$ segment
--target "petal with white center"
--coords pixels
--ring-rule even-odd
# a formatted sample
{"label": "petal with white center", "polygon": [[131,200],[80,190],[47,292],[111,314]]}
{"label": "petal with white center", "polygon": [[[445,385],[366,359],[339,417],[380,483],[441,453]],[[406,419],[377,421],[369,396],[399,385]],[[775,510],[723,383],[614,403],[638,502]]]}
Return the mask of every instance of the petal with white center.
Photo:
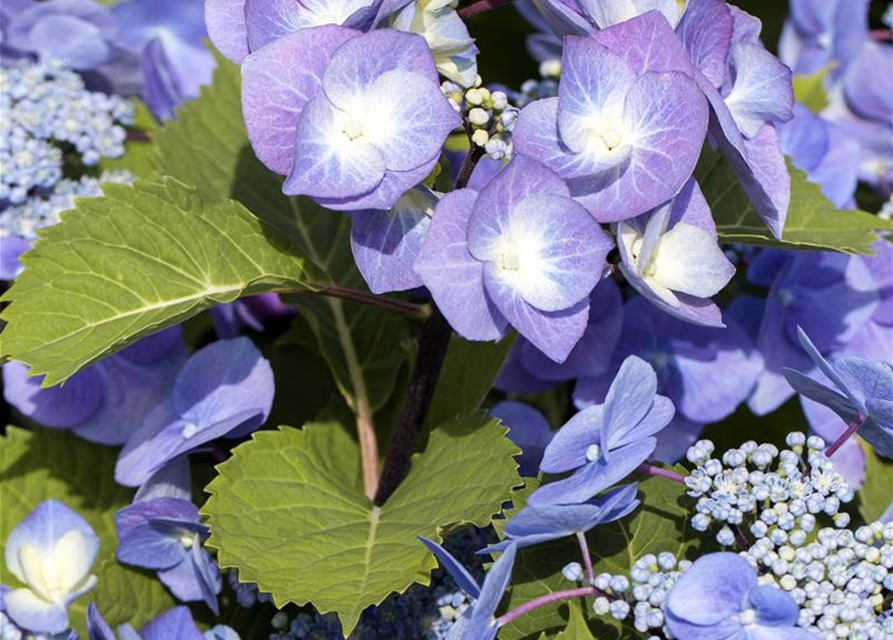
{"label": "petal with white center", "polygon": [[734,277],[735,269],[713,237],[698,227],[685,223],[679,223],[662,236],[649,267],[652,272],[645,275],[659,285],[672,290],[707,299],[719,292]]}

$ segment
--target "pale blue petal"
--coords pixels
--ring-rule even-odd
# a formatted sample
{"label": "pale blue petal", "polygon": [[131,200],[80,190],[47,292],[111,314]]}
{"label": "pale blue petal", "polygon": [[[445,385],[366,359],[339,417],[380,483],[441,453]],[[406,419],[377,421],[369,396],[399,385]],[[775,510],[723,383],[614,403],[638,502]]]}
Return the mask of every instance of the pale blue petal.
{"label": "pale blue petal", "polygon": [[739,129],[749,139],[755,138],[765,123],[786,122],[794,116],[792,111],[794,102],[791,70],[760,45],[736,44],[731,48],[731,62],[735,80],[732,91],[724,98]]}
{"label": "pale blue petal", "polygon": [[216,48],[228,59],[240,65],[249,53],[245,9],[245,0],[205,0],[205,21],[210,39]]}
{"label": "pale blue petal", "polygon": [[677,617],[696,625],[709,626],[717,625],[741,611],[745,597],[757,584],[757,575],[755,569],[744,558],[734,553],[724,552],[710,554],[699,558],[682,576],[668,594],[666,602],[667,611]]}
{"label": "pale blue petal", "polygon": [[480,597],[480,588],[476,581],[465,568],[462,564],[457,561],[449,552],[440,545],[433,541],[422,536],[415,536],[432,552],[459,587],[475,601]]}
{"label": "pale blue petal", "polygon": [[584,409],[576,414],[556,432],[545,449],[541,463],[540,470],[546,473],[563,473],[577,468],[587,464],[586,451],[589,446],[600,442],[600,435],[603,428],[604,418],[604,408],[600,404]]}

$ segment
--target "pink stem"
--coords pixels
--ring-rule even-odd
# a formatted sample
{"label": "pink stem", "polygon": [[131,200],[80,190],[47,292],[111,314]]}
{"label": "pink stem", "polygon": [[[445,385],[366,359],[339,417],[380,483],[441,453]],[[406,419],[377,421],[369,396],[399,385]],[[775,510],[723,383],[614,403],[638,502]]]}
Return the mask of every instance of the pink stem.
{"label": "pink stem", "polygon": [[521,616],[537,608],[556,601],[579,597],[594,596],[599,596],[603,595],[601,591],[593,587],[584,587],[575,589],[551,593],[532,600],[508,612],[501,617],[497,619],[497,625],[501,627],[506,625]]}
{"label": "pink stem", "polygon": [[217,463],[225,462],[229,456],[216,442],[213,441],[209,443],[210,450],[213,456]]}
{"label": "pink stem", "polygon": [[824,452],[825,456],[830,458],[852,435],[856,433],[859,428],[865,421],[865,416],[859,415],[847,428],[842,435],[835,440]]}
{"label": "pink stem", "polygon": [[890,40],[893,36],[893,30],[889,29],[880,29],[878,30],[873,30],[869,31],[869,36],[871,40],[877,41],[881,41]]}
{"label": "pink stem", "polygon": [[658,477],[661,477],[678,483],[685,484],[685,476],[675,471],[664,469],[655,465],[643,464],[638,467],[637,471]]}
{"label": "pink stem", "polygon": [[458,11],[459,18],[466,19],[479,14],[509,3],[514,2],[514,0],[481,0],[473,4],[463,8]]}
{"label": "pink stem", "polygon": [[592,585],[595,579],[591,556],[588,546],[588,543],[584,533],[578,532],[577,537],[580,546],[589,584]]}

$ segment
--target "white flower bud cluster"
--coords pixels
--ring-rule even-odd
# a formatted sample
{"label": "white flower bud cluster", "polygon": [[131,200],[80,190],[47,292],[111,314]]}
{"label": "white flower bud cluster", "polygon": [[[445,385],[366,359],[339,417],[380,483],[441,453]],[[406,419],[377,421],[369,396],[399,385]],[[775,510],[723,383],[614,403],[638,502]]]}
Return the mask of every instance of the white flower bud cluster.
{"label": "white flower bud cluster", "polygon": [[502,160],[510,158],[512,154],[512,141],[511,134],[518,111],[516,107],[510,105],[508,96],[502,91],[491,91],[482,85],[479,75],[473,87],[466,90],[456,83],[449,81],[442,83],[441,89],[457,112],[464,115],[472,130],[472,143],[484,149],[488,156],[495,160]]}

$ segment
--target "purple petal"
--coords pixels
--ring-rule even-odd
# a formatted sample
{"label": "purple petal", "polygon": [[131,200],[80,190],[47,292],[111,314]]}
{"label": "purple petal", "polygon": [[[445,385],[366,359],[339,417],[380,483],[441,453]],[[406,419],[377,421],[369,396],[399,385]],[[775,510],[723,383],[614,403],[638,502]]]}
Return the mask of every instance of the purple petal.
{"label": "purple petal", "polygon": [[424,186],[409,191],[390,211],[358,211],[351,216],[351,247],[357,265],[372,292],[376,294],[413,289],[423,285],[422,278],[413,270],[413,265],[420,254],[422,245],[429,226],[434,207],[437,203],[437,196]]}
{"label": "purple petal", "polygon": [[688,4],[677,30],[695,66],[701,71],[714,87],[721,87],[725,77],[733,27],[732,17],[727,4],[721,0],[700,0]]}
{"label": "purple petal", "polygon": [[438,203],[415,268],[440,309],[451,325],[460,335],[470,340],[497,340],[502,337],[506,328],[506,320],[489,300],[484,290],[483,279],[483,265],[467,251],[467,226],[477,195],[474,191],[463,189],[448,193]]}
{"label": "purple petal", "polygon": [[40,633],[47,633],[52,634],[63,633],[69,626],[66,604],[62,602],[49,602],[39,597],[32,590],[23,588],[15,590],[5,595],[6,613],[18,627]]}
{"label": "purple petal", "polygon": [[411,171],[401,172],[387,170],[381,182],[373,190],[356,196],[344,197],[315,197],[315,201],[324,207],[338,211],[354,211],[366,209],[391,209],[406,192],[422,183],[432,172],[440,157],[434,156],[430,162]]}
{"label": "purple petal", "polygon": [[222,587],[222,576],[216,563],[209,553],[201,546],[197,538],[192,547],[192,562],[197,575],[198,583],[202,594],[202,598],[208,607],[215,615],[219,615],[219,607],[217,596]]}
{"label": "purple petal", "polygon": [[657,445],[650,458],[654,461],[672,465],[679,461],[685,456],[688,449],[698,440],[707,425],[687,420],[677,413],[670,424],[657,435]]}
{"label": "purple petal", "polygon": [[586,162],[588,156],[581,154],[574,154],[562,141],[558,128],[559,98],[555,97],[537,100],[527,105],[520,111],[513,130],[513,143],[520,157],[526,156],[537,160],[558,173],[566,172],[575,173],[581,172],[580,165]]}
{"label": "purple petal", "polygon": [[240,65],[249,54],[245,8],[245,0],[205,0],[205,21],[210,39],[216,48],[227,58]]}
{"label": "purple petal", "polygon": [[191,612],[187,607],[179,606],[166,611],[144,625],[140,633],[142,640],[170,640],[174,638],[178,640],[203,640],[203,636],[194,623]]}
{"label": "purple petal", "polygon": [[656,398],[657,386],[657,377],[651,366],[639,357],[629,356],[624,360],[609,389],[603,405],[603,417],[604,425],[601,431],[601,442],[607,449],[613,449],[633,440],[633,431],[638,431],[638,426],[652,408]]}
{"label": "purple petal", "polygon": [[540,466],[540,470],[546,473],[562,473],[578,468],[587,464],[586,452],[588,447],[599,442],[604,420],[604,410],[602,405],[588,407],[576,414],[555,433],[550,442],[545,448]]}
{"label": "purple petal", "polygon": [[472,625],[485,623],[494,627],[494,637],[495,635],[495,626],[493,622],[493,616],[510,582],[517,549],[513,545],[508,547],[499,559],[491,566],[486,575],[479,597],[473,606]]}
{"label": "purple petal", "polygon": [[893,48],[888,44],[872,42],[867,42],[859,55],[847,71],[844,83],[847,102],[854,112],[865,118],[889,124],[893,119],[893,82],[890,74],[877,72],[881,69],[890,69],[893,65]]}
{"label": "purple petal", "polygon": [[102,377],[96,367],[90,367],[77,373],[63,385],[49,388],[41,388],[42,376],[28,376],[29,367],[19,362],[10,362],[2,367],[4,399],[24,415],[47,427],[58,428],[69,428],[82,422],[97,412],[103,403],[103,390]]}
{"label": "purple petal", "polygon": [[151,524],[145,524],[134,528],[125,536],[120,537],[117,553],[118,562],[137,567],[158,570],[170,569],[182,562],[188,553],[179,540],[175,530]]}
{"label": "purple petal", "polygon": [[[259,159],[272,171],[285,175],[292,170],[297,123],[300,115],[308,101],[322,92],[322,80],[327,62],[337,48],[357,35],[356,31],[331,25],[299,31],[277,41],[271,45],[253,53],[245,59],[242,69],[242,101],[245,123],[252,146]],[[302,60],[302,64],[294,64],[294,60]]]}
{"label": "purple petal", "polygon": [[[252,51],[256,51],[273,42],[299,30],[324,24],[315,20],[316,16],[305,8],[302,3],[296,0],[244,0],[244,7],[245,22],[249,46]],[[337,22],[330,20],[331,24]]]}
{"label": "purple petal", "polygon": [[[60,61],[66,66],[76,70],[85,70],[92,69],[106,62],[112,53],[100,26],[74,16],[61,13],[55,13],[43,17],[36,21],[28,33],[28,50],[36,54],[42,59]],[[19,28],[18,21],[13,21],[10,31]],[[65,33],[66,37],[62,39],[58,38],[59,33]]]}
{"label": "purple petal", "polygon": [[760,45],[736,44],[731,49],[731,61],[735,82],[730,93],[725,97],[725,101],[739,129],[748,140],[754,138],[766,123],[789,121],[794,116],[792,111],[794,102],[791,74],[791,70]]}
{"label": "purple petal", "polygon": [[92,640],[117,640],[110,627],[101,615],[93,602],[89,602],[87,608],[87,617],[86,621],[88,637]]}
{"label": "purple petal", "polygon": [[5,236],[0,243],[0,280],[4,280],[9,281],[14,280],[24,267],[19,260],[19,257],[28,251],[31,246],[31,241],[18,236]]}
{"label": "purple petal", "polygon": [[180,457],[170,462],[151,476],[139,489],[133,499],[133,503],[154,500],[158,498],[174,498],[186,501],[191,501],[192,491],[191,468],[187,457]]}
{"label": "purple petal", "polygon": [[547,420],[539,411],[527,404],[511,401],[501,401],[489,411],[490,415],[501,420],[505,426],[509,427],[508,437],[522,450],[521,455],[515,457],[519,467],[519,474],[525,477],[536,477],[543,456],[544,450],[554,436]]}
{"label": "purple petal", "polygon": [[480,596],[480,588],[476,581],[460,563],[445,549],[440,545],[422,536],[416,536],[437,558],[445,569],[454,580],[458,586],[474,600],[477,600]]}
{"label": "purple petal", "polygon": [[[691,76],[693,72],[692,63],[687,51],[665,16],[656,11],[649,11],[628,20],[594,33],[591,38],[624,58],[638,76],[650,71],[662,72],[671,71],[679,71]],[[619,4],[612,0],[607,0],[615,5]],[[562,67],[562,80],[564,71]]]}
{"label": "purple petal", "polygon": [[495,388],[503,391],[515,393],[538,393],[554,386],[553,382],[540,379],[529,371],[523,361],[523,353],[528,350],[532,351],[538,354],[537,358],[553,362],[522,337],[517,337],[500,371],[494,384]]}
{"label": "purple petal", "polygon": [[668,594],[666,604],[667,610],[675,616],[694,624],[705,626],[715,625],[736,614],[741,610],[745,597],[757,584],[756,572],[745,559],[733,553],[714,553],[699,558],[682,576]]}

